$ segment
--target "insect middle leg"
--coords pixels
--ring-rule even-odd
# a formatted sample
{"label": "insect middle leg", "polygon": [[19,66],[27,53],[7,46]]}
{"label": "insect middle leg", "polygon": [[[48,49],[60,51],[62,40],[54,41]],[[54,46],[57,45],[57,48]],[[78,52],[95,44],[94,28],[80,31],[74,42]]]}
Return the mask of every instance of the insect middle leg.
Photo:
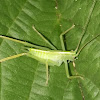
{"label": "insect middle leg", "polygon": [[46,61],[46,86],[48,83],[49,75],[48,64]]}
{"label": "insect middle leg", "polygon": [[[52,49],[56,50],[56,47],[45,38],[34,26],[32,26],[33,30],[46,42]],[[46,84],[48,84],[49,75],[48,64],[46,61]]]}
{"label": "insect middle leg", "polygon": [[[45,38],[34,26],[32,26],[33,30],[46,42],[52,49],[56,50],[56,47]],[[46,84],[48,84],[49,75],[48,64],[46,61]]]}
{"label": "insect middle leg", "polygon": [[47,40],[37,29],[33,26],[32,25],[33,30],[46,42],[52,49],[56,50],[56,47],[51,43],[49,43],[51,42]]}

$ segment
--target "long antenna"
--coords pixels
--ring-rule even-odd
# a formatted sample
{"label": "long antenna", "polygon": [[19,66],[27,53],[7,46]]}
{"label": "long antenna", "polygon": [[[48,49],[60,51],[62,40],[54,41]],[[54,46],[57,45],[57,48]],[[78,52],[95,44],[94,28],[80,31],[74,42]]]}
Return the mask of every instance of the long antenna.
{"label": "long antenna", "polygon": [[93,38],[89,41],[83,46],[82,47],[78,52],[77,55],[78,56],[85,46],[86,47],[91,41],[95,40],[99,35],[100,37],[100,34],[99,34]]}
{"label": "long antenna", "polygon": [[91,15],[95,6],[96,2],[96,0],[94,0],[92,6],[90,10],[90,12],[88,16],[87,20],[84,26],[81,38],[80,39],[76,49],[74,50],[77,52],[80,46],[82,40],[84,36],[89,22],[91,17]]}

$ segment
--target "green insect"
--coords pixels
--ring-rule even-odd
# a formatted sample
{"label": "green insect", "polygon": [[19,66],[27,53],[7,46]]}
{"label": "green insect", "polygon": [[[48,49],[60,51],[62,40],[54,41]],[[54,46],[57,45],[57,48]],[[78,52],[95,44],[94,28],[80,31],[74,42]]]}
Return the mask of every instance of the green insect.
{"label": "green insect", "polygon": [[[79,54],[84,47],[93,40],[99,36],[100,36],[100,34],[95,37],[88,42],[78,51],[78,50],[80,43],[80,41],[75,51],[65,51],[65,49],[63,39],[63,35],[67,32],[73,28],[74,28],[75,25],[72,26],[72,27],[60,35],[61,43],[62,43],[62,47],[63,51],[57,50],[56,49],[52,44],[46,40],[46,38],[45,38],[33,27],[34,30],[43,38],[44,38],[46,42],[47,41],[47,43],[51,45],[53,49],[54,49],[56,50],[50,50],[47,48],[42,47],[31,44],[30,43],[15,39],[7,37],[7,36],[0,35],[0,38],[6,39],[16,42],[23,44],[27,46],[31,46],[31,48],[29,47],[25,47],[25,50],[27,50],[27,52],[11,56],[0,60],[0,62],[2,62],[12,59],[25,55],[26,55],[35,59],[44,64],[46,64],[46,78],[47,76],[46,84],[48,84],[48,76],[49,78],[48,71],[48,65],[51,66],[59,66],[64,62],[65,64],[66,74],[69,79],[75,78],[79,78],[83,79],[83,77],[79,75],[74,76],[70,76],[69,72],[68,67],[67,61],[73,61],[74,68],[75,66],[74,61],[75,59]],[[80,40],[81,42],[82,37]],[[44,49],[46,50],[43,50]]]}
{"label": "green insect", "polygon": [[[63,38],[63,36],[67,33],[72,29],[76,26],[75,25],[71,25],[73,26],[71,27],[67,30],[65,32],[61,33],[60,37],[62,49],[62,51],[56,49],[55,46],[50,43],[42,34],[38,32],[34,26],[32,27],[37,34],[49,45],[50,45],[52,49],[51,50],[47,48],[41,47],[36,45],[30,44],[32,43],[25,42],[21,40],[16,39],[1,35],[0,34],[0,38],[6,39],[16,42],[23,44],[26,46],[29,46],[24,48],[26,51],[26,52],[19,54],[8,57],[0,60],[0,62],[2,62],[12,59],[25,55],[26,55],[37,60],[38,61],[46,65],[46,84],[48,84],[49,75],[48,70],[48,66],[59,66],[63,63],[65,63],[65,68],[67,77],[70,79],[76,78],[80,78],[83,79],[83,77],[79,75],[70,76],[68,66],[68,61],[73,61],[73,65],[75,68],[75,64],[74,62],[75,58],[79,55],[83,48],[87,45],[92,41],[98,37],[99,35],[100,37],[100,34],[96,36],[89,41],[79,50],[78,49],[85,33],[85,30],[84,30],[81,38],[78,44],[76,49],[74,50],[76,51],[66,51],[65,48]],[[91,15],[91,14],[93,10],[95,2],[94,4],[93,2],[93,4],[86,22],[84,29],[86,29],[87,26],[89,22]]]}

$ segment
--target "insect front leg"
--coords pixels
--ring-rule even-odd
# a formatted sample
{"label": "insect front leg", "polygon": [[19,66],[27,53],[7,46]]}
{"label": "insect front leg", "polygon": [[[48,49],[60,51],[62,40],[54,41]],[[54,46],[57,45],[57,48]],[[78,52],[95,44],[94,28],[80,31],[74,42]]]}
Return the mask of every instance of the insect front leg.
{"label": "insect front leg", "polygon": [[75,62],[73,60],[73,66],[75,69]]}
{"label": "insect front leg", "polygon": [[70,79],[79,78],[83,79],[83,77],[79,75],[70,76],[68,67],[68,63],[65,61],[64,60],[65,65],[65,69],[67,77]]}
{"label": "insect front leg", "polygon": [[65,52],[65,47],[63,39],[63,36],[67,33],[72,29],[75,27],[74,23],[71,27],[62,33],[60,35],[60,39],[63,52],[64,50]]}
{"label": "insect front leg", "polygon": [[[65,65],[65,68],[66,74],[69,79],[78,78],[79,78],[83,79],[84,78],[78,75],[72,76],[71,77],[69,73],[68,64],[66,60],[64,61]],[[65,51],[65,47],[63,39],[63,36],[72,29],[73,29],[75,25],[71,25],[73,26],[71,27],[65,31],[66,32],[61,33],[60,38],[62,49],[64,51]],[[75,66],[75,63],[74,64]]]}

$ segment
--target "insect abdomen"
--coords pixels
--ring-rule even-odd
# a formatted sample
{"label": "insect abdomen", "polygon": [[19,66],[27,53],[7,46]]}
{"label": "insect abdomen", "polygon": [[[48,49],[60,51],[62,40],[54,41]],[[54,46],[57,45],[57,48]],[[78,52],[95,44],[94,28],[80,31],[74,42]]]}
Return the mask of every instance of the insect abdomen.
{"label": "insect abdomen", "polygon": [[59,66],[63,63],[62,62],[69,60],[69,61],[73,61],[76,54],[75,51],[63,51],[49,50],[41,50],[32,48],[28,48],[29,52],[28,51],[28,56],[29,56],[45,64],[47,61],[48,65],[55,66],[53,65]]}
{"label": "insect abdomen", "polygon": [[41,50],[30,48],[28,48],[29,52],[28,51],[28,56],[29,56],[39,61],[40,61],[40,62],[45,64],[47,61],[48,65],[54,66],[55,65],[60,66],[63,61],[62,60],[60,56],[52,52],[48,51]]}

